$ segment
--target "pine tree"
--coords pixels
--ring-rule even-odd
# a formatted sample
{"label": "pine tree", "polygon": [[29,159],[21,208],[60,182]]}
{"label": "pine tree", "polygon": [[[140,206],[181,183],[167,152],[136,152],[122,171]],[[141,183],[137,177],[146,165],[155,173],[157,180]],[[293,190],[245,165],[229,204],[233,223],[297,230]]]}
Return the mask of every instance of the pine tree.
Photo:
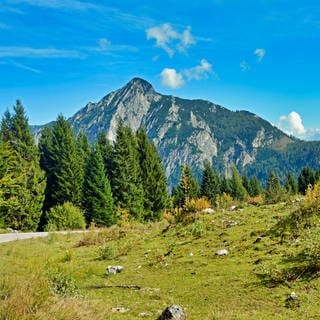
{"label": "pine tree", "polygon": [[112,195],[110,183],[105,173],[103,159],[98,144],[92,150],[89,156],[86,166],[84,184],[83,186],[82,207],[85,211],[86,222],[89,224],[93,222],[99,226],[109,226],[115,223],[116,220],[114,204]]}
{"label": "pine tree", "polygon": [[309,185],[313,186],[315,183],[315,176],[314,172],[309,166],[303,168],[298,178],[298,189],[299,193],[304,194],[305,194],[307,189]]}
{"label": "pine tree", "polygon": [[267,184],[265,194],[267,203],[276,203],[280,201],[283,195],[283,190],[281,186],[280,181],[277,175],[272,171],[271,171],[268,176]]}
{"label": "pine tree", "polygon": [[[87,164],[90,154],[90,147],[87,135],[83,132],[80,132],[77,137],[76,142],[77,156],[79,163],[80,168],[79,173],[79,181],[81,188],[81,195],[83,195],[83,190],[82,190],[84,182],[85,177],[85,172]],[[82,202],[82,197],[81,199],[81,204]]]}
{"label": "pine tree", "polygon": [[235,199],[242,201],[246,200],[248,194],[242,183],[242,180],[239,174],[237,169],[234,166],[232,169],[232,176],[230,182],[231,196]]}
{"label": "pine tree", "polygon": [[285,184],[285,188],[288,194],[295,195],[298,193],[298,185],[292,173],[290,172],[287,177]]}
{"label": "pine tree", "polygon": [[183,207],[181,206],[185,205],[188,200],[197,198],[199,196],[200,192],[199,187],[197,181],[193,175],[192,170],[187,164],[183,164],[181,167],[181,175],[179,183],[177,187],[177,194],[176,192],[177,197],[175,201],[174,201],[177,205],[179,207]]}
{"label": "pine tree", "polygon": [[100,132],[97,139],[97,142],[101,151],[101,152],[103,159],[105,170],[106,173],[110,181],[111,182],[112,182],[113,162],[113,148],[110,142],[105,133],[101,132]]}
{"label": "pine tree", "polygon": [[112,189],[117,205],[127,210],[135,218],[139,220],[143,220],[144,200],[144,194],[141,179],[141,174],[139,160],[139,156],[137,148],[137,141],[131,129],[124,125],[122,121],[120,121],[117,129],[116,140],[113,150]]}
{"label": "pine tree", "polygon": [[248,194],[251,196],[252,192],[251,187],[250,180],[247,175],[243,175],[242,178],[242,183]]}
{"label": "pine tree", "polygon": [[12,210],[13,208],[2,206],[2,215],[8,216],[6,220],[9,225],[17,229],[30,230],[35,230],[38,226],[41,214],[44,197],[45,183],[45,177],[44,173],[40,168],[38,151],[34,140],[29,128],[28,121],[23,107],[19,100],[14,107],[14,114],[6,113],[1,126],[1,137],[5,154],[10,154],[7,159],[12,164],[8,165],[11,182],[15,180],[15,187],[11,188],[10,192],[7,192],[5,197],[6,203],[10,203],[10,198],[15,200],[18,205]]}
{"label": "pine tree", "polygon": [[257,177],[255,176],[253,176],[250,181],[250,188],[251,192],[250,196],[255,197],[259,195],[263,194],[263,190],[261,185]]}
{"label": "pine tree", "polygon": [[167,181],[158,152],[154,144],[149,140],[145,129],[140,129],[137,133],[138,148],[140,163],[142,183],[144,191],[144,220],[156,220],[160,219],[162,211],[167,207],[169,198],[168,196]]}
{"label": "pine tree", "polygon": [[201,186],[200,191],[201,196],[206,197],[210,200],[210,201],[214,206],[216,203],[217,197],[220,193],[220,181],[218,173],[213,171],[212,167],[208,161],[205,161],[204,164],[204,170],[203,170]]}
{"label": "pine tree", "polygon": [[70,202],[76,205],[80,205],[82,185],[81,174],[81,162],[79,161],[75,139],[69,123],[60,115],[57,119],[51,130],[46,132],[46,135],[40,141],[41,163],[46,172],[47,178],[47,185],[44,209],[47,210],[56,205],[62,204],[65,202]]}
{"label": "pine tree", "polygon": [[223,177],[221,179],[221,184],[220,186],[221,194],[223,193],[231,195],[231,191],[230,182],[224,174]]}

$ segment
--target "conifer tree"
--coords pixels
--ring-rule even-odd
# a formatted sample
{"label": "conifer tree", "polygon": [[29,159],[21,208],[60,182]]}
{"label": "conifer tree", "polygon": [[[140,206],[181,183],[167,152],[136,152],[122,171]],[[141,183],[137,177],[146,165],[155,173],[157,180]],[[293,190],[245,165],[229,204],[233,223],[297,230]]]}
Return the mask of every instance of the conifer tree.
{"label": "conifer tree", "polygon": [[201,186],[200,191],[201,196],[206,197],[210,200],[210,201],[214,206],[216,203],[217,197],[220,193],[220,181],[218,173],[213,171],[212,167],[208,161],[205,161],[204,164],[204,170],[203,170]]}
{"label": "conifer tree", "polygon": [[243,175],[242,178],[242,183],[248,194],[249,195],[251,196],[252,192],[251,187],[250,180],[247,175]]}
{"label": "conifer tree", "polygon": [[221,184],[220,186],[221,194],[223,193],[231,195],[231,191],[230,182],[224,174],[223,177],[221,179]]}
{"label": "conifer tree", "polygon": [[[78,135],[76,140],[77,156],[79,163],[80,168],[79,173],[79,181],[81,188],[81,195],[83,195],[82,189],[83,187],[85,172],[87,164],[90,154],[90,147],[87,135],[83,132],[80,132]],[[82,204],[82,199],[81,202]]]}
{"label": "conifer tree", "polygon": [[44,209],[47,210],[56,205],[62,204],[65,202],[70,202],[76,205],[80,205],[82,185],[81,174],[81,162],[79,161],[75,138],[71,129],[70,124],[66,121],[64,117],[60,115],[57,119],[51,130],[46,132],[44,138],[40,140],[41,162],[46,172],[47,178],[47,185]]}
{"label": "conifer tree", "polygon": [[136,138],[130,128],[124,125],[122,121],[120,121],[117,128],[116,139],[113,150],[112,187],[113,192],[117,205],[125,209],[135,218],[139,220],[143,220],[144,200],[144,194],[141,179],[141,174],[139,161],[139,157]]}
{"label": "conifer tree", "polygon": [[101,132],[98,135],[97,142],[101,151],[101,152],[103,159],[106,174],[112,184],[113,159],[113,148],[110,142],[105,133]]}
{"label": "conifer tree", "polygon": [[258,176],[253,176],[250,181],[250,188],[251,192],[250,196],[255,197],[259,195],[263,194],[263,190],[261,185],[257,177]]}
{"label": "conifer tree", "polygon": [[277,175],[272,171],[271,171],[268,176],[267,184],[265,192],[266,199],[267,203],[275,203],[280,201],[283,195],[283,190],[281,186],[280,181]]}
{"label": "conifer tree", "polygon": [[288,194],[295,195],[298,193],[298,185],[292,173],[290,172],[287,177],[285,184],[285,188]]}
{"label": "conifer tree", "polygon": [[142,129],[137,132],[138,149],[140,162],[142,184],[144,191],[144,220],[156,220],[160,219],[162,211],[167,207],[169,198],[168,196],[167,181],[158,152],[154,144],[149,140],[145,129]]}
{"label": "conifer tree", "polygon": [[242,183],[242,180],[235,166],[232,169],[232,176],[230,182],[231,196],[235,199],[242,201],[246,200],[248,194]]}
{"label": "conifer tree", "polygon": [[308,166],[303,168],[298,178],[298,189],[299,193],[304,194],[305,194],[307,189],[309,185],[313,186],[315,183],[315,175],[313,170]]}
{"label": "conifer tree", "polygon": [[114,205],[110,183],[105,173],[103,159],[98,145],[95,145],[90,154],[86,166],[84,180],[82,202],[82,208],[84,208],[86,220],[89,225],[92,221],[99,226],[110,226],[116,222]]}
{"label": "conifer tree", "polygon": [[199,187],[197,181],[193,175],[192,170],[187,164],[183,164],[181,167],[181,175],[179,183],[177,187],[176,200],[174,201],[178,207],[183,207],[181,206],[185,205],[188,200],[197,198],[199,196],[200,192]]}
{"label": "conifer tree", "polygon": [[9,207],[2,207],[2,213],[8,217],[7,222],[13,227],[17,229],[30,230],[36,230],[40,219],[44,197],[45,181],[45,177],[44,173],[40,168],[38,151],[33,137],[30,131],[27,118],[23,106],[19,100],[14,107],[14,114],[6,113],[1,126],[1,136],[2,142],[5,146],[5,153],[12,155],[7,159],[15,159],[11,161],[11,180],[16,182],[16,187],[11,190],[6,196],[7,203],[10,202],[9,198],[15,198],[18,204],[12,212]]}

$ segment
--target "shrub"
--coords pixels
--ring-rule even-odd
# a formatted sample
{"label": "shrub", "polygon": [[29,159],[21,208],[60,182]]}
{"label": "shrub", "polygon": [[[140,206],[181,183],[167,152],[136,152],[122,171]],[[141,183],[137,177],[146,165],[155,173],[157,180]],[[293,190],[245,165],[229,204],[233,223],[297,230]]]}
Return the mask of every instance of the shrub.
{"label": "shrub", "polygon": [[218,206],[220,208],[224,208],[224,209],[228,208],[233,205],[234,201],[232,197],[232,196],[227,193],[224,192],[223,194],[219,196],[217,200]]}
{"label": "shrub", "polygon": [[48,223],[45,230],[64,230],[85,229],[85,220],[83,212],[80,209],[69,202],[65,202],[64,204],[56,206],[50,209],[46,214]]}
{"label": "shrub", "polygon": [[250,197],[248,199],[248,203],[254,205],[261,205],[263,204],[265,200],[264,201],[264,196],[262,195],[256,195],[258,196]]}
{"label": "shrub", "polygon": [[301,208],[302,212],[317,211],[319,211],[320,209],[320,181],[313,186],[309,185],[307,189],[305,198],[303,202],[301,204]]}
{"label": "shrub", "polygon": [[199,198],[194,200],[194,205],[197,211],[201,211],[205,209],[210,208],[212,207],[211,202],[207,199],[209,198],[203,197]]}
{"label": "shrub", "polygon": [[50,286],[54,293],[65,297],[66,296],[79,296],[79,290],[74,278],[67,274],[62,271],[60,271],[54,270],[56,271],[50,270],[49,275]]}

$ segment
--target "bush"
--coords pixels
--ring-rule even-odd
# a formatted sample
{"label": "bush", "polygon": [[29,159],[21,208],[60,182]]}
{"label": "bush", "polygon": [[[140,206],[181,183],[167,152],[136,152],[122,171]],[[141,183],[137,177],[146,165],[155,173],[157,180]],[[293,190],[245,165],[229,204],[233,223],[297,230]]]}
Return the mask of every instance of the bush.
{"label": "bush", "polygon": [[231,207],[234,203],[234,198],[233,200],[232,196],[227,193],[224,192],[221,196],[220,194],[217,200],[218,206],[218,207],[224,209]]}
{"label": "bush", "polygon": [[64,297],[67,296],[80,296],[79,293],[79,289],[73,277],[63,272],[64,271],[51,270],[49,273],[49,279],[51,288],[55,294],[57,294]]}
{"label": "bush", "polygon": [[205,209],[211,208],[212,206],[211,202],[205,197],[200,197],[202,198],[195,199],[194,202],[195,207],[197,211],[203,211]]}
{"label": "bush", "polygon": [[65,202],[64,204],[55,206],[49,210],[46,214],[47,219],[48,223],[45,229],[48,230],[64,230],[85,229],[85,220],[83,212],[80,209],[69,202]]}
{"label": "bush", "polygon": [[305,198],[301,205],[301,208],[302,212],[317,211],[319,211],[320,209],[320,181],[313,186],[309,185],[307,189]]}

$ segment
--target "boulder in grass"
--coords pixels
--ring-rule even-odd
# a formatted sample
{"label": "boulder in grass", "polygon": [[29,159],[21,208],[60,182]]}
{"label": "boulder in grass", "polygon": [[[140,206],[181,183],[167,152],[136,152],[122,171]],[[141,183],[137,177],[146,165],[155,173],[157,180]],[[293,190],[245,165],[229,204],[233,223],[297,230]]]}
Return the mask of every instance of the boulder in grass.
{"label": "boulder in grass", "polygon": [[223,249],[216,251],[216,255],[221,256],[225,256],[229,254],[228,250],[226,249]]}
{"label": "boulder in grass", "polygon": [[181,306],[175,305],[171,305],[165,309],[159,319],[160,320],[186,320],[187,318],[184,310]]}
{"label": "boulder in grass", "polygon": [[106,273],[109,274],[115,274],[120,273],[123,269],[123,267],[121,266],[108,266],[106,270]]}

